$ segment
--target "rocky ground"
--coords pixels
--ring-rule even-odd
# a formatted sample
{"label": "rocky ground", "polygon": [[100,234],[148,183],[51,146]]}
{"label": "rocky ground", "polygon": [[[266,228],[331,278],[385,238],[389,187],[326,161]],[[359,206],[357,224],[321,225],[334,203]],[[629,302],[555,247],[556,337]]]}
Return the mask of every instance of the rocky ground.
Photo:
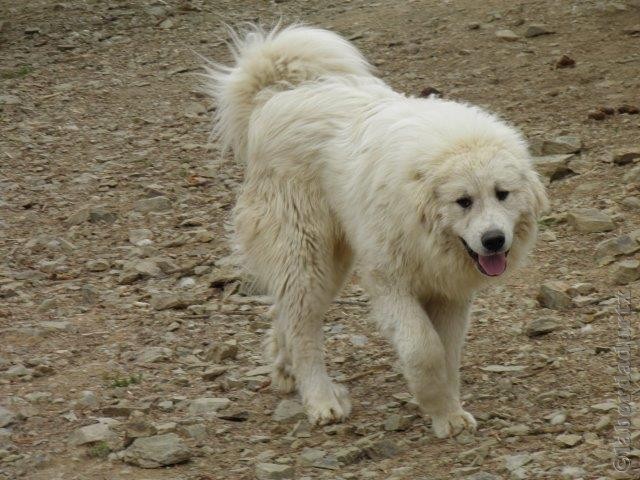
{"label": "rocky ground", "polygon": [[[617,355],[615,347],[630,339],[615,310],[622,305],[622,320],[636,324],[640,299],[640,145],[638,141],[640,122],[640,3],[636,1],[443,1],[369,2],[361,0],[308,1],[267,1],[0,0],[0,310],[0,478],[57,479],[415,479],[638,478],[640,416],[637,411],[638,351]],[[273,21],[281,16],[335,29],[356,43],[393,87],[412,95],[434,87],[446,97],[481,104],[511,120],[524,131],[550,188],[551,210],[541,223],[542,236],[529,265],[504,286],[482,293],[477,302],[463,367],[465,404],[480,422],[478,432],[438,441],[417,413],[390,349],[367,320],[367,299],[354,282],[332,306],[325,326],[330,372],[350,388],[355,412],[346,424],[310,429],[296,399],[271,391],[260,345],[269,325],[264,315],[270,302],[239,283],[227,243],[229,215],[243,171],[208,142],[213,105],[199,90],[200,55],[228,61],[221,22]],[[611,464],[618,436],[629,439],[627,472],[617,472]]]}

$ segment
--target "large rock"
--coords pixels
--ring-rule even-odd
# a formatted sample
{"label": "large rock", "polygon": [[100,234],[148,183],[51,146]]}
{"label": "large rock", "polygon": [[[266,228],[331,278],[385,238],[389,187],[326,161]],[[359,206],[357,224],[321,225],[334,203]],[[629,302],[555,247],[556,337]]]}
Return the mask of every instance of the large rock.
{"label": "large rock", "polygon": [[138,438],[124,451],[123,460],[128,463],[144,468],[156,468],[186,462],[191,458],[191,452],[180,437],[174,433],[168,433],[168,434],[152,436],[153,437]]}
{"label": "large rock", "polygon": [[610,263],[618,256],[623,255],[630,255],[640,250],[640,244],[633,238],[629,235],[622,235],[617,237],[604,240],[598,243],[595,250],[595,258],[600,266]]}
{"label": "large rock", "polygon": [[111,430],[107,424],[101,423],[89,425],[73,431],[68,440],[70,445],[77,446],[98,442],[111,442],[117,440],[117,435]]}
{"label": "large rock", "polygon": [[541,284],[537,299],[541,306],[552,309],[559,310],[566,309],[572,306],[572,302],[571,298],[567,293],[570,287],[562,281],[552,281]]}
{"label": "large rock", "polygon": [[588,209],[577,209],[570,211],[567,215],[567,221],[573,228],[579,232],[585,233],[606,232],[614,229],[615,225],[610,216],[599,210],[586,208]]}

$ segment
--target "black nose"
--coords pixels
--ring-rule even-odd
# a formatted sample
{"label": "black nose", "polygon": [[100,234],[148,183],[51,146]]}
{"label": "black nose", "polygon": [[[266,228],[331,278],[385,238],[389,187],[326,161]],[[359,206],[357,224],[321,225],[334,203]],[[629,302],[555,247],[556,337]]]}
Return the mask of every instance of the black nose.
{"label": "black nose", "polygon": [[496,252],[503,248],[505,242],[505,238],[503,232],[499,230],[491,230],[484,233],[481,238],[482,245],[488,250],[494,252]]}

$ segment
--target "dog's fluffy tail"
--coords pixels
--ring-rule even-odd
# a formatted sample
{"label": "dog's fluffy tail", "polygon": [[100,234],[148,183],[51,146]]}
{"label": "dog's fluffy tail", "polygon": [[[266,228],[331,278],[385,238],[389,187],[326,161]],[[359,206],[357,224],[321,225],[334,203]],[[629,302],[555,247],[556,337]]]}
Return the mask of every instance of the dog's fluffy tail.
{"label": "dog's fluffy tail", "polygon": [[223,152],[231,146],[237,159],[244,162],[250,115],[257,105],[263,103],[276,92],[292,88],[296,85],[323,77],[339,75],[369,75],[371,67],[354,46],[338,35],[326,30],[299,25],[294,25],[284,28],[277,27],[268,32],[252,25],[246,33],[231,32],[231,49],[236,65],[228,66],[212,63],[206,66],[207,90],[215,99],[217,105],[213,137],[220,142]]}

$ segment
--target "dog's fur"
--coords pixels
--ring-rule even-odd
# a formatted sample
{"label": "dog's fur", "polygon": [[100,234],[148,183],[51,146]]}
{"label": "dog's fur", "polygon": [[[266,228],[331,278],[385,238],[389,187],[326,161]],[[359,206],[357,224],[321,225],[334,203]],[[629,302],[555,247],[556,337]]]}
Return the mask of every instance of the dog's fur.
{"label": "dog's fur", "polygon": [[[475,419],[463,409],[459,397],[459,364],[473,293],[494,279],[482,273],[471,255],[486,255],[480,236],[489,228],[503,230],[510,272],[532,247],[537,229],[537,218],[546,204],[545,192],[532,166],[525,142],[514,129],[480,108],[436,98],[410,98],[396,92],[372,75],[370,66],[353,45],[330,31],[302,26],[292,26],[265,32],[256,27],[244,35],[233,34],[234,66],[208,65],[208,86],[217,103],[215,134],[223,146],[232,148],[237,160],[246,163],[246,180],[235,209],[235,232],[247,269],[274,295],[273,326],[268,349],[273,361],[272,383],[286,391],[299,390],[312,421],[321,424],[345,419],[352,408],[345,388],[329,380],[323,358],[322,317],[355,265],[370,297],[374,316],[395,347],[411,390],[425,413],[431,415],[435,434],[441,438],[475,426]],[[456,202],[462,197],[473,199],[473,205],[465,209]],[[509,191],[507,199],[496,199],[497,190]]]}

